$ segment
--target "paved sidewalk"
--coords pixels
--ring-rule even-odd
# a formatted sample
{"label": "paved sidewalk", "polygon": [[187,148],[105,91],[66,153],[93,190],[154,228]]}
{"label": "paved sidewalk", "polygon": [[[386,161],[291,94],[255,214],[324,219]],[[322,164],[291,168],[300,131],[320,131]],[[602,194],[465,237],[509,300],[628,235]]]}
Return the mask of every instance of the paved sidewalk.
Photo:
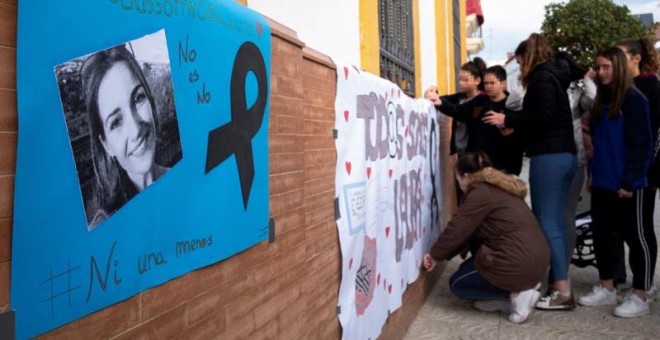
{"label": "paved sidewalk", "polygon": [[[471,302],[457,298],[448,289],[448,279],[462,261],[457,257],[448,263],[447,267],[408,331],[404,339],[408,340],[427,339],[507,339],[523,339],[544,340],[577,339],[582,340],[623,339],[627,340],[646,339],[660,339],[660,295],[651,306],[651,315],[630,319],[619,318],[612,315],[614,306],[590,307],[579,307],[573,311],[559,311],[551,312],[535,310],[526,323],[519,325],[509,322],[506,315],[502,313],[486,313],[474,309]],[[598,280],[597,270],[593,267],[580,268],[571,265],[570,272],[574,293],[578,296],[589,293]],[[656,199],[656,235],[660,236],[660,207]],[[656,267],[654,282],[660,289],[660,261]],[[630,284],[632,276],[629,271],[627,284]]]}

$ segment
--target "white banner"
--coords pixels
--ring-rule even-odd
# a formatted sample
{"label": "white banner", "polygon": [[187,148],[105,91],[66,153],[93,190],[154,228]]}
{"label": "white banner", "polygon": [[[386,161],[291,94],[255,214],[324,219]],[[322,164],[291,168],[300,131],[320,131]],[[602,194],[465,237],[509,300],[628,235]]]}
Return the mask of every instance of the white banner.
{"label": "white banner", "polygon": [[335,118],[337,161],[336,172],[337,224],[342,254],[342,278],[339,295],[338,311],[344,339],[375,339],[379,334],[388,316],[401,306],[402,296],[407,286],[418,278],[423,255],[439,234],[441,201],[439,147],[439,123],[435,109],[428,100],[414,100],[405,95],[397,85],[351,66],[338,66],[337,95],[335,105]]}

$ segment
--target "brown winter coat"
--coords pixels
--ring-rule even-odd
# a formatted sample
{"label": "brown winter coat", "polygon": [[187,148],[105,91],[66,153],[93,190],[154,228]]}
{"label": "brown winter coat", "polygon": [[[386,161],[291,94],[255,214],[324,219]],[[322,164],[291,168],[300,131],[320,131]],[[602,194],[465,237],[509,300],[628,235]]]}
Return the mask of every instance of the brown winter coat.
{"label": "brown winter coat", "polygon": [[475,257],[475,265],[478,272],[491,283],[507,291],[516,292],[530,288],[541,281],[549,266],[549,247],[536,219],[524,200],[526,193],[525,184],[517,177],[505,174],[492,168],[487,168],[471,175],[472,181],[465,192],[463,202],[430,251],[431,256],[438,261],[449,260],[466,248],[471,239],[479,244]]}

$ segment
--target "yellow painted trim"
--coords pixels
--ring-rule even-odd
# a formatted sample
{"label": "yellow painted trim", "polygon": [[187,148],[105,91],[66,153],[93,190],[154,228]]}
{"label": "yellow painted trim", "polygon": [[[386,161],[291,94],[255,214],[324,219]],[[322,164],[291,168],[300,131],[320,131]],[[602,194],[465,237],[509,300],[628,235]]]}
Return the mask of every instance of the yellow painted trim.
{"label": "yellow painted trim", "polygon": [[373,74],[380,76],[380,59],[379,34],[378,11],[378,4],[377,0],[360,0],[359,14],[360,36],[360,67],[364,70]]}
{"label": "yellow painted trim", "polygon": [[467,62],[468,58],[467,53],[467,36],[466,17],[467,19],[466,12],[466,1],[460,1],[460,24],[461,30],[460,34],[461,44],[461,62],[460,60],[461,65],[466,62]]}
{"label": "yellow painted trim", "polygon": [[420,33],[420,25],[419,0],[412,0],[412,6],[413,18],[412,22],[414,29],[413,36],[414,42],[414,46],[415,86],[415,97],[420,97],[423,93],[421,76],[422,72],[421,52]]}
{"label": "yellow painted trim", "polygon": [[437,63],[437,71],[438,89],[441,94],[447,94],[455,92],[454,69],[453,65],[454,60],[453,51],[453,26],[452,5],[451,0],[438,1],[435,9],[436,17],[436,27],[437,43],[436,47]]}

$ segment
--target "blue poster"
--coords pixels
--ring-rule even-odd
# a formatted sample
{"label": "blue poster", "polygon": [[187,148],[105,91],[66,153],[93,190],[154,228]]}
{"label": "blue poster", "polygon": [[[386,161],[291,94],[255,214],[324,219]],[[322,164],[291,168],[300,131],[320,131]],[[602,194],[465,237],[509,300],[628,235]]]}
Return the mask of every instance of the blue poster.
{"label": "blue poster", "polygon": [[39,335],[201,267],[223,260],[268,238],[268,137],[271,31],[265,18],[232,0],[75,0],[65,1],[20,1],[18,20],[17,77],[19,132],[15,189],[10,306],[16,311],[16,335],[21,339]]}

